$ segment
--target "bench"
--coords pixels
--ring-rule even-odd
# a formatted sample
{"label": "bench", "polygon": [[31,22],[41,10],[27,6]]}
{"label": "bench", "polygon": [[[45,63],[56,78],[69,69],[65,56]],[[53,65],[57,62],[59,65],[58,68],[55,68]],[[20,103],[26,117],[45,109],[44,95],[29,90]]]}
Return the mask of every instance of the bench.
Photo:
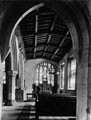
{"label": "bench", "polygon": [[[36,106],[35,104],[36,110],[36,117],[39,118],[39,116],[66,116],[70,118],[70,120],[75,120],[76,114],[76,96],[71,96],[56,94],[39,94],[39,97],[37,101],[36,102]],[[72,118],[74,119],[71,119]]]}

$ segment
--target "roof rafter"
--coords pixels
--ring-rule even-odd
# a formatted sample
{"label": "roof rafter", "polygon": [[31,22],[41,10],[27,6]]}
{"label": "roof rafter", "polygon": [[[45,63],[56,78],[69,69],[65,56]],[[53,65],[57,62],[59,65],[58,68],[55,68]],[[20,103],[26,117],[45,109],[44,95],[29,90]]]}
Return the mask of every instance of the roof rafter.
{"label": "roof rafter", "polygon": [[[24,34],[23,38],[26,39],[30,39],[30,38],[35,36],[37,33],[37,35],[44,34],[48,34],[46,31],[46,33],[44,32],[43,31],[39,33],[40,32],[36,31],[38,32],[31,35],[27,35],[25,36]],[[54,33],[55,36],[58,37],[56,36],[60,37],[65,37],[63,35],[56,34]],[[52,32],[49,32],[49,39],[49,41],[52,34]],[[67,35],[65,38],[67,39],[71,39],[71,37],[67,37]]]}
{"label": "roof rafter", "polygon": [[[35,18],[36,16],[35,21],[35,42],[34,55],[34,59],[35,57],[36,50],[37,42],[37,34],[36,34],[38,30],[38,15],[37,13],[36,15]],[[38,9],[37,8],[37,12],[38,14]]]}
{"label": "roof rafter", "polygon": [[[50,32],[52,32],[53,29],[57,18],[57,15],[55,15],[51,28]],[[52,34],[49,34],[47,42],[48,45],[51,39]],[[47,49],[47,46],[46,44],[44,51],[44,53]],[[44,54],[43,55],[44,57]]]}
{"label": "roof rafter", "polygon": [[49,9],[44,6],[43,7],[35,9],[34,11],[29,14],[26,18],[21,21],[20,27],[21,29],[22,37],[24,44],[26,56],[27,59],[31,59],[42,58],[48,59],[52,61],[59,62],[60,60],[65,54],[72,46],[71,36],[68,30],[68,28],[64,20],[59,17],[59,15],[55,13],[55,12],[50,9]]}
{"label": "roof rafter", "polygon": [[59,50],[59,49],[62,45],[65,40],[66,36],[71,32],[67,31],[66,34],[62,40],[59,46],[56,50],[54,54],[52,55],[51,60],[53,59],[56,54]]}

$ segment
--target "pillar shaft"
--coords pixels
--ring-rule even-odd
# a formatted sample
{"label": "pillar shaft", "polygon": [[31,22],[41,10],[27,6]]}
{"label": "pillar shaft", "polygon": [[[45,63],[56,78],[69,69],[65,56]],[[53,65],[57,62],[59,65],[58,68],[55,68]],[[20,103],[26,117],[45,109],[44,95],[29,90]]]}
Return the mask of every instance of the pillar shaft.
{"label": "pillar shaft", "polygon": [[0,58],[0,120],[1,120],[2,110],[2,99],[3,93],[2,95],[3,90],[2,92],[3,86],[3,63],[1,61],[1,55]]}
{"label": "pillar shaft", "polygon": [[9,77],[8,84],[8,100],[7,105],[14,105],[15,103],[15,87],[16,89],[15,85],[16,79],[17,71],[11,71],[13,70],[9,71],[8,72],[8,77],[9,75],[8,79]]}
{"label": "pillar shaft", "polygon": [[88,99],[87,102],[88,100],[87,107],[87,120],[91,120],[91,48],[89,51],[89,55],[88,68],[88,84],[87,88],[88,90],[88,94],[87,95]]}
{"label": "pillar shaft", "polygon": [[24,89],[24,60],[23,55],[20,51],[19,60],[19,73],[20,85],[18,85],[22,88],[20,89]]}
{"label": "pillar shaft", "polygon": [[[88,103],[88,51],[90,50],[86,49],[87,50],[84,49],[81,54],[80,56],[80,60],[78,57],[77,61],[78,65],[77,70],[77,108],[76,106],[77,114],[77,120],[91,120],[87,118],[88,114],[87,116],[88,109],[88,105],[87,107]],[[79,52],[77,52],[76,51],[75,56],[78,56]]]}

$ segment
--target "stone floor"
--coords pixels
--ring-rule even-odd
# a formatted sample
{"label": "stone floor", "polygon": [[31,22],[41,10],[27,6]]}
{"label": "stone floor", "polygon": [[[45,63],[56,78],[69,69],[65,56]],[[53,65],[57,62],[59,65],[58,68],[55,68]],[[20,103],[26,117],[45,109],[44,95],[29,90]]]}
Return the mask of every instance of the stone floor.
{"label": "stone floor", "polygon": [[[21,103],[17,103],[16,106],[3,106],[2,115],[2,120],[36,120],[35,117],[35,112],[36,114],[35,107],[35,103],[33,102],[19,102]],[[41,120],[70,120],[66,117],[55,117],[49,116],[51,117],[44,117],[46,116],[38,118]]]}
{"label": "stone floor", "polygon": [[3,106],[2,115],[2,120],[33,120],[35,117],[35,112],[34,103],[32,102],[19,102],[21,103],[17,103],[16,106]]}

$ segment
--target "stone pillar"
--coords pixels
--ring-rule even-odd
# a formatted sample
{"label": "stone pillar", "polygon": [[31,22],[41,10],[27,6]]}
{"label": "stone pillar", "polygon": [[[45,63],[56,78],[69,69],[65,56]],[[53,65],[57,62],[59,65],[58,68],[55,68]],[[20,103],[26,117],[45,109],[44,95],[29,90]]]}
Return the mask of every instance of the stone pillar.
{"label": "stone pillar", "polygon": [[16,71],[11,70],[9,71],[8,72],[8,77],[9,75],[8,79],[9,77],[8,84],[8,98],[7,105],[15,105],[16,101],[15,103],[15,88],[16,76],[18,72]]}
{"label": "stone pillar", "polygon": [[2,110],[2,99],[3,93],[2,95],[3,83],[3,63],[1,61],[1,55],[0,58],[0,120],[1,120]]}
{"label": "stone pillar", "polygon": [[24,57],[22,52],[20,50],[19,57],[19,75],[20,85],[19,85],[23,93],[22,96],[22,100],[24,100],[25,99],[24,88],[25,87],[24,82]]}
{"label": "stone pillar", "polygon": [[23,91],[24,87],[24,60],[23,55],[20,51],[19,58],[19,74],[20,82],[20,86]]}
{"label": "stone pillar", "polygon": [[80,59],[79,61],[79,57],[77,57],[79,53],[80,52],[77,52],[75,53],[77,58],[78,58],[77,61],[78,66],[77,69],[77,106],[76,111],[77,109],[77,120],[91,120],[91,119],[87,119],[87,113],[89,113],[89,109],[87,105],[88,103],[88,49],[86,49],[82,51],[81,50]]}
{"label": "stone pillar", "polygon": [[88,68],[88,86],[87,87],[88,91],[86,92],[88,92],[87,97],[87,111],[86,109],[87,115],[87,120],[91,120],[91,50],[89,51],[89,55]]}

